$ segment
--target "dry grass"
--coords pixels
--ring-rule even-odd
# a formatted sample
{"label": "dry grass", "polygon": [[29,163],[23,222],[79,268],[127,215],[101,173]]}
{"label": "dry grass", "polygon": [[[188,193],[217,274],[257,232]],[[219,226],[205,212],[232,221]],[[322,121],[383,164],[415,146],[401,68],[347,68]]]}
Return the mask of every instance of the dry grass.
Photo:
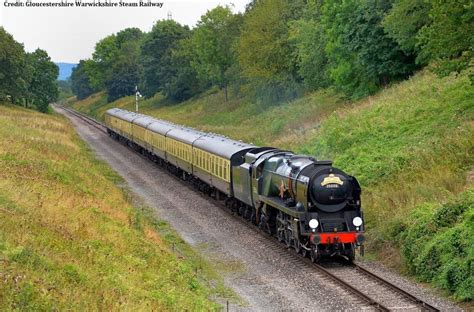
{"label": "dry grass", "polygon": [[[94,158],[92,154],[78,138],[70,124],[61,117],[42,114],[16,107],[0,105],[0,310],[116,310],[213,310],[219,307],[207,298],[226,291],[220,282],[213,281],[214,288],[207,281],[212,272],[174,233],[166,223],[152,219],[146,208],[138,209],[132,205],[129,197],[117,184],[121,179],[107,166]],[[171,243],[176,243],[185,255],[187,259],[179,259],[171,250]]]}

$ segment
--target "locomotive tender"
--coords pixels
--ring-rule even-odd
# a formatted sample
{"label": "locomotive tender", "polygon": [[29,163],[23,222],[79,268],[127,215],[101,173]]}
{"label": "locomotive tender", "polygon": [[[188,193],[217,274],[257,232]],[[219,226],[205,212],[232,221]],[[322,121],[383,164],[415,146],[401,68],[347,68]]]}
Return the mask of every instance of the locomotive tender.
{"label": "locomotive tender", "polygon": [[126,143],[182,178],[191,182],[201,190],[216,198],[225,200],[226,205],[267,232],[305,256],[309,255],[312,261],[318,261],[321,256],[343,255],[353,260],[355,256],[355,250],[358,246],[363,254],[364,230],[364,222],[360,199],[361,190],[357,179],[332,166],[331,161],[320,161],[308,156],[300,155],[270,147],[259,147],[210,133],[206,133],[160,120],[141,114],[115,108],[107,111],[105,115],[105,123],[109,135]]}

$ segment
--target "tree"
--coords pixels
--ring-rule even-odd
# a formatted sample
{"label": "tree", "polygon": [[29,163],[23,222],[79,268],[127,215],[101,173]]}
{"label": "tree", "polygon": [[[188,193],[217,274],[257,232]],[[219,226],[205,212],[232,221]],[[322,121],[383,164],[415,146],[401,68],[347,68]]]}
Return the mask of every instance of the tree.
{"label": "tree", "polygon": [[64,100],[74,95],[71,88],[71,80],[70,78],[66,80],[58,80],[58,88],[59,92],[58,99],[59,101]]}
{"label": "tree", "polygon": [[16,102],[19,99],[24,97],[27,89],[27,85],[31,75],[28,67],[26,63],[26,56],[22,45],[14,40],[13,36],[6,32],[3,27],[0,27],[0,99],[10,98],[12,102]]}
{"label": "tree", "polygon": [[434,62],[436,72],[442,76],[447,75],[451,72],[458,72],[472,65],[472,59],[474,52],[474,2],[467,0],[446,1],[440,0],[432,0],[432,7],[429,14],[432,21],[420,30],[417,37],[421,51],[418,56],[419,62],[426,62],[430,61]]}
{"label": "tree", "polygon": [[167,80],[162,88],[163,94],[168,98],[174,101],[182,101],[190,98],[198,93],[202,90],[202,84],[197,77],[197,73],[191,65],[193,56],[192,51],[192,44],[191,39],[187,38],[179,40],[177,47],[171,50],[170,66],[174,69],[172,74]]}
{"label": "tree", "polygon": [[189,29],[185,26],[179,24],[172,20],[162,20],[157,22],[143,40],[141,48],[140,62],[143,69],[142,78],[142,93],[147,97],[151,97],[157,92],[162,91],[165,85],[171,81],[171,77],[175,76],[177,68],[172,61],[172,51],[178,46],[179,40],[189,36]]}
{"label": "tree", "polygon": [[392,8],[384,18],[382,22],[383,27],[390,37],[397,41],[402,50],[406,53],[415,53],[419,52],[419,48],[417,36],[419,30],[430,23],[429,13],[431,6],[431,2],[424,0],[397,0],[394,3]]}
{"label": "tree", "polygon": [[108,61],[109,65],[106,75],[105,83],[108,96],[108,103],[122,97],[134,94],[135,87],[139,84],[140,71],[139,58],[141,41],[143,37],[143,33],[137,28],[127,28],[117,33],[111,44],[115,44],[115,49],[110,48],[109,51],[114,51],[109,56],[114,55],[114,58]]}
{"label": "tree", "polygon": [[381,24],[382,18],[391,8],[390,0],[369,0],[361,2],[354,0],[339,0],[331,2],[325,2],[322,8],[323,15],[322,20],[328,41],[326,49],[330,64],[330,75],[336,87],[352,98],[359,98],[375,92],[379,88],[385,86],[392,81],[405,78],[417,68],[415,64],[415,55],[405,53],[392,38],[387,35]]}
{"label": "tree", "polygon": [[303,78],[306,88],[312,90],[327,87],[330,83],[328,75],[328,58],[326,54],[325,49],[327,42],[325,35],[324,29],[321,24],[321,8],[322,2],[319,0],[309,0],[307,6],[304,11],[302,18],[291,23],[289,40],[294,41],[298,52],[298,74]]}
{"label": "tree", "polygon": [[117,42],[117,35],[111,35],[104,38],[97,43],[94,50],[92,60],[86,63],[84,68],[88,76],[88,79],[91,87],[96,90],[100,90],[104,89],[107,80],[111,75],[110,71],[112,67],[118,56],[119,50]]}
{"label": "tree", "polygon": [[139,52],[139,43],[135,41],[130,41],[123,43],[116,59],[110,70],[110,76],[106,82],[106,87],[108,96],[107,100],[110,102],[122,97],[134,94],[135,86],[139,85],[139,78],[140,74],[138,62]]}
{"label": "tree", "polygon": [[194,49],[194,56],[192,64],[200,77],[224,89],[225,96],[225,100],[228,101],[228,93],[227,89],[229,80],[228,71],[235,61],[233,45],[239,33],[239,19],[233,15],[229,7],[218,6],[203,15],[197,25],[192,37],[192,41]]}
{"label": "tree", "polygon": [[290,22],[299,18],[304,7],[304,1],[271,0],[263,0],[252,3],[247,10],[238,44],[238,60],[244,76],[253,84],[257,97],[263,95],[262,99],[273,101],[279,101],[297,96],[299,87],[300,77],[298,73],[298,52],[294,43],[289,36],[289,26]]}
{"label": "tree", "polygon": [[143,33],[139,28],[135,28],[133,27],[131,28],[127,28],[117,33],[116,36],[115,42],[118,49],[121,49],[126,43],[134,41],[135,42],[140,41],[143,37]]}
{"label": "tree", "polygon": [[80,100],[85,98],[92,94],[95,91],[90,82],[89,77],[86,71],[87,63],[92,61],[90,60],[86,61],[82,59],[77,66],[72,70],[71,79],[71,88],[73,92],[77,97]]}
{"label": "tree", "polygon": [[59,93],[57,81],[59,73],[59,69],[56,64],[52,62],[46,51],[39,49],[35,51],[27,54],[27,61],[33,70],[31,79],[28,88],[28,100],[33,103],[40,112],[47,112],[49,103],[56,101]]}

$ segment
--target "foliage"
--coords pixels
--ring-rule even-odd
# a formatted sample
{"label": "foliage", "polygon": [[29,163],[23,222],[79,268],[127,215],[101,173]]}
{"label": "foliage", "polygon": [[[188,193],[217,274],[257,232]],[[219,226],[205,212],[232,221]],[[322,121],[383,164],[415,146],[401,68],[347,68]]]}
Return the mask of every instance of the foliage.
{"label": "foliage", "polygon": [[49,103],[54,102],[57,100],[59,93],[57,81],[57,78],[59,74],[59,68],[51,60],[46,51],[39,49],[35,51],[27,54],[27,62],[32,70],[32,76],[29,84],[27,93],[28,95],[28,101],[33,103],[40,112],[47,112]]}
{"label": "foliage", "polygon": [[[97,43],[92,59],[85,63],[85,71],[91,90],[111,90],[110,100],[129,94],[133,86],[124,85],[138,83],[143,94],[150,99],[159,91],[173,102],[186,100],[213,87],[224,89],[224,101],[228,100],[228,88],[239,96],[249,96],[266,107],[302,96],[303,92],[332,87],[351,99],[358,99],[373,94],[392,83],[408,78],[428,63],[440,76],[462,71],[472,63],[473,29],[473,4],[467,0],[460,0],[452,3],[440,0],[366,0],[362,1],[352,0],[321,1],[317,0],[254,0],[247,5],[244,14],[233,14],[230,7],[218,6],[206,13],[192,30],[171,20],[158,21],[150,32],[146,33],[140,47],[138,69],[134,56],[126,63],[120,47],[128,42],[138,42],[143,35],[139,29],[133,28],[108,36]],[[116,75],[126,75],[122,79]]]}
{"label": "foliage", "polygon": [[31,107],[43,112],[47,112],[49,103],[55,101],[58,96],[58,88],[56,80],[59,72],[58,68],[51,60],[46,51],[39,49],[31,53],[25,53],[22,45],[15,41],[13,37],[0,26],[0,100],[7,100],[15,104],[21,104],[27,107]]}
{"label": "foliage", "polygon": [[229,70],[235,61],[234,51],[233,47],[240,30],[240,26],[241,20],[239,15],[233,15],[229,7],[218,6],[202,16],[195,29],[192,36],[192,47],[194,52],[191,64],[202,80],[211,82],[225,90],[225,100],[228,101],[227,88],[230,79],[229,74]]}
{"label": "foliage", "polygon": [[327,73],[328,65],[328,58],[326,54],[325,49],[327,42],[325,35],[324,29],[321,23],[321,8],[322,2],[318,0],[309,0],[302,18],[291,23],[290,32],[290,40],[294,41],[298,52],[298,73],[302,78],[307,89],[312,90],[327,87],[330,81]]}
{"label": "foliage", "polygon": [[59,91],[58,100],[60,101],[64,100],[73,96],[72,90],[71,87],[71,82],[70,78],[67,80],[58,80],[58,87]]}
{"label": "foliage", "polygon": [[432,0],[432,6],[430,13],[431,23],[423,27],[418,34],[418,38],[421,51],[418,57],[423,62],[433,61],[435,65],[435,71],[442,76],[445,76],[452,72],[459,72],[471,65],[473,55],[474,43],[474,4],[471,0],[467,0],[445,1],[441,0]]}
{"label": "foliage", "polygon": [[73,70],[71,74],[71,88],[72,90],[79,100],[87,98],[90,95],[95,91],[91,85],[90,77],[87,73],[86,69],[87,65],[90,61],[81,60],[77,66]]}
{"label": "foliage", "polygon": [[398,42],[405,52],[416,52],[418,64],[425,64],[432,63],[434,71],[440,75],[445,76],[452,72],[458,72],[467,68],[472,60],[474,41],[472,34],[474,30],[474,6],[472,1],[464,0],[450,2],[439,0],[421,1],[397,0],[393,8],[384,19],[383,24],[390,36]]}
{"label": "foliage", "polygon": [[238,55],[240,64],[242,67],[244,75],[249,78],[269,78],[282,75],[297,77],[294,59],[294,47],[291,43],[288,37],[288,22],[298,15],[296,7],[292,11],[292,5],[287,1],[283,0],[271,1],[263,0],[257,2],[255,6],[250,10],[245,18],[241,35],[239,41]]}
{"label": "foliage", "polygon": [[119,53],[118,48],[116,35],[111,35],[104,38],[97,43],[94,50],[92,60],[86,62],[85,67],[88,78],[90,82],[91,87],[96,90],[101,90],[105,88],[106,81],[111,75],[110,70]]}
{"label": "foliage", "polygon": [[414,209],[409,218],[402,222],[402,227],[407,229],[399,233],[397,238],[407,265],[410,271],[426,282],[432,282],[439,287],[452,294],[459,300],[468,301],[474,299],[474,251],[472,247],[474,243],[474,189],[471,189],[460,195],[458,199],[437,207],[423,205]]}
{"label": "foliage", "polygon": [[30,77],[29,69],[26,65],[26,61],[25,52],[22,45],[14,40],[13,36],[6,32],[3,27],[0,27],[0,99],[6,99],[8,96],[14,102],[18,99],[24,97]]}
{"label": "foliage", "polygon": [[132,94],[139,83],[140,70],[139,61],[139,49],[143,35],[142,31],[137,28],[127,28],[115,34],[105,37],[96,44],[92,59],[84,61],[81,66],[77,66],[77,77],[73,80],[73,90],[78,97],[83,99],[92,93],[91,92],[106,89],[109,96],[109,101]]}
{"label": "foliage", "polygon": [[[180,39],[186,38],[189,34],[189,29],[171,20],[161,20],[156,22],[151,31],[145,35],[141,49],[140,61],[143,71],[141,83],[142,87],[142,93],[147,97],[152,97],[155,93],[163,90],[167,84],[173,83],[172,80],[175,76],[180,66],[176,67],[176,61],[180,58],[173,59],[173,51],[178,47]],[[180,91],[171,91],[172,87],[167,91],[173,94]],[[173,82],[177,85],[182,82],[178,79]],[[185,63],[181,65],[188,67],[182,71],[185,72],[189,66]],[[185,79],[184,83],[188,82]]]}
{"label": "foliage", "polygon": [[168,79],[162,88],[163,94],[168,98],[174,101],[182,101],[186,100],[202,91],[203,82],[198,79],[197,73],[191,64],[193,56],[192,53],[192,43],[190,38],[180,39],[176,47],[171,50],[171,55],[169,65],[173,73]]}
{"label": "foliage", "polygon": [[384,18],[382,23],[384,28],[392,38],[396,40],[405,53],[411,54],[419,51],[419,46],[417,36],[420,29],[430,23],[429,13],[431,8],[431,1],[421,0],[397,0],[394,3],[392,8]]}
{"label": "foliage", "polygon": [[347,1],[326,2],[323,6],[323,15],[322,22],[327,33],[328,43],[326,48],[330,64],[330,74],[335,86],[353,98],[360,98],[373,93],[379,88],[385,86],[392,81],[404,78],[413,73],[415,66],[415,56],[403,52],[395,41],[387,36],[381,24],[382,18],[390,9],[390,1],[382,1],[370,0],[362,2],[353,0]]}
{"label": "foliage", "polygon": [[[96,159],[94,155],[79,138],[68,121],[58,116],[42,114],[9,105],[0,105],[0,199],[0,311],[17,310],[46,311],[55,310],[156,310],[165,311],[198,310],[218,310],[219,306],[207,298],[223,295],[223,281],[218,279],[208,263],[202,259],[178,237],[168,224],[153,217],[154,213],[148,208],[136,203],[127,191],[116,184],[124,185],[122,179],[103,162]],[[175,254],[174,245],[181,251],[182,255]]]}
{"label": "foliage", "polygon": [[[249,9],[245,17],[238,45],[238,60],[244,76],[249,80],[254,89],[257,96],[263,93],[265,98],[270,95],[268,102],[277,101],[277,102],[294,97],[299,94],[297,84],[300,80],[297,67],[297,54],[295,46],[289,37],[289,22],[300,17],[303,6],[303,1],[296,1],[278,0],[274,1],[262,0],[254,3]],[[289,97],[280,98],[283,95],[289,95]]]}
{"label": "foliage", "polygon": [[122,97],[130,95],[135,93],[135,88],[139,83],[139,78],[140,74],[139,67],[139,43],[136,41],[125,41],[120,47],[119,53],[110,70],[110,75],[106,81],[106,87],[108,95],[108,101],[110,102]]}

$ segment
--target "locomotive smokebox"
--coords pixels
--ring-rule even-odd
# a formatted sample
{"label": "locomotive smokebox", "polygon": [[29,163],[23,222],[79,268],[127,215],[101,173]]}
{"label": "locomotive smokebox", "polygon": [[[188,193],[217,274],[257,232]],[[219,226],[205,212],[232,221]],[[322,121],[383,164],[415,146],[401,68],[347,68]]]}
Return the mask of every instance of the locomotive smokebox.
{"label": "locomotive smokebox", "polygon": [[310,192],[311,201],[321,210],[327,212],[335,212],[339,211],[345,207],[349,198],[351,197],[352,191],[351,184],[346,174],[339,170],[332,168],[333,169],[320,171],[311,181]]}

